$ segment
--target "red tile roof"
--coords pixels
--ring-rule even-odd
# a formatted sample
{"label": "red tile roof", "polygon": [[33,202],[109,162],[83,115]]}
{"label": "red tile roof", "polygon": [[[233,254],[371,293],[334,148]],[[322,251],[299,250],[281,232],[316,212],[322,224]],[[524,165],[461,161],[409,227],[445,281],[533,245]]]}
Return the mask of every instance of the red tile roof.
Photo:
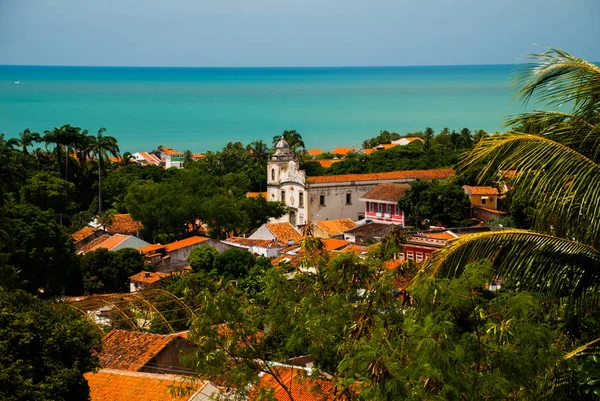
{"label": "red tile roof", "polygon": [[499,195],[499,191],[495,188],[490,186],[472,186],[464,185],[463,188],[472,195]]}
{"label": "red tile roof", "polygon": [[155,253],[154,252],[165,248],[165,245],[157,244],[152,244],[144,247],[138,248],[136,249],[144,254],[153,253]]}
{"label": "red tile roof", "polygon": [[160,165],[161,163],[160,159],[155,155],[151,153],[145,152],[138,152],[141,157],[145,159],[148,164],[156,165]]}
{"label": "red tile roof", "polygon": [[361,195],[360,200],[375,200],[391,202],[397,202],[404,197],[405,193],[411,188],[410,185],[404,184],[386,183],[382,183],[384,184],[379,184],[362,196]]}
{"label": "red tile roof", "polygon": [[173,148],[168,147],[164,147],[160,150],[170,156],[178,156],[182,155],[182,153],[174,150]]}
{"label": "red tile roof", "polygon": [[100,229],[96,228],[87,226],[72,234],[72,238],[75,243],[85,239],[89,237],[98,231]]}
{"label": "red tile roof", "polygon": [[262,197],[266,199],[267,197],[267,192],[247,192],[246,196],[249,197],[255,198]]}
{"label": "red tile roof", "polygon": [[325,247],[325,249],[333,251],[334,250],[340,250],[352,244],[348,241],[337,239],[323,239],[322,241]]}
{"label": "red tile roof", "polygon": [[277,241],[287,244],[289,241],[293,241],[297,243],[301,241],[302,237],[300,233],[288,222],[280,223],[265,224],[265,226],[273,235]]}
{"label": "red tile roof", "polygon": [[133,219],[130,214],[117,214],[113,215],[111,224],[105,227],[106,231],[110,233],[129,234],[134,234],[138,232],[143,227],[142,223]]}
{"label": "red tile roof", "polygon": [[356,152],[357,150],[356,148],[352,148],[338,147],[340,148],[336,148],[329,153],[334,154],[338,154],[344,156],[349,153]]}
{"label": "red tile roof", "polygon": [[115,329],[102,338],[103,345],[102,352],[98,355],[101,368],[135,371],[139,370],[173,341],[178,337],[174,335],[162,335]]}
{"label": "red tile roof", "polygon": [[224,241],[228,242],[241,245],[251,247],[251,246],[258,247],[266,248],[277,247],[282,247],[285,245],[277,241],[272,240],[256,239],[236,237],[231,237]]}
{"label": "red tile roof", "polygon": [[109,250],[109,251],[113,249],[126,240],[132,236],[120,234],[115,234],[111,236],[96,244],[87,250],[85,252],[96,250],[100,248],[104,248]]}
{"label": "red tile roof", "polygon": [[[96,373],[89,372],[83,375],[88,382],[90,389],[90,397],[91,401],[186,401],[191,400],[206,386],[206,382],[199,381],[183,381],[181,377],[172,375],[145,373],[106,369],[102,369]],[[189,395],[181,396],[175,396],[171,394],[170,389],[174,386],[179,386],[183,388],[189,388]]]}
{"label": "red tile roof", "polygon": [[[285,385],[295,401],[328,401],[336,399],[336,391],[335,383],[331,380],[322,376],[318,377],[312,376],[305,369],[279,366],[272,369],[276,372],[280,382]],[[265,373],[251,390],[249,396],[249,401],[257,401],[261,399],[259,395],[261,390],[273,389],[272,397],[278,401],[290,401],[289,396],[285,390],[273,376]]]}
{"label": "red tile roof", "polygon": [[313,223],[329,235],[332,236],[336,235],[340,235],[346,231],[356,226],[355,222],[348,218],[344,219],[324,220]]}
{"label": "red tile roof", "polygon": [[85,253],[93,249],[95,249],[103,242],[111,238],[111,236],[106,234],[99,237],[93,240],[80,249],[79,248],[78,253]]}
{"label": "red tile roof", "polygon": [[389,270],[393,270],[402,265],[402,261],[400,260],[390,260],[383,263],[383,265],[384,269]]}
{"label": "red tile roof", "polygon": [[426,170],[418,170],[398,171],[379,173],[355,174],[350,174],[327,176],[310,177],[308,180],[309,183],[336,183],[343,182],[366,181],[389,180],[397,180],[420,179],[424,180],[435,179],[444,179],[453,176],[455,173],[453,169],[449,168],[444,169]]}
{"label": "red tile roof", "polygon": [[393,143],[391,144],[381,144],[377,146],[377,149],[387,149],[392,148],[400,145],[396,144],[393,144]]}
{"label": "red tile roof", "polygon": [[425,232],[424,231],[423,236],[426,237],[437,239],[444,239],[448,240],[449,239],[453,239],[457,237],[451,234],[452,233],[447,232],[429,233]]}
{"label": "red tile roof", "polygon": [[200,159],[205,157],[205,154],[199,153],[193,153],[192,156],[193,159]]}
{"label": "red tile roof", "polygon": [[317,156],[324,153],[321,150],[317,149],[310,149],[306,151],[313,156]]}
{"label": "red tile roof", "polygon": [[372,154],[375,150],[376,149],[370,148],[365,148],[367,149],[362,149],[362,152],[368,155]]}
{"label": "red tile roof", "polygon": [[197,236],[193,236],[193,237],[188,238],[178,241],[165,245],[165,248],[167,252],[171,252],[178,249],[209,241],[209,238]]}
{"label": "red tile roof", "polygon": [[138,273],[129,277],[130,281],[134,281],[148,284],[152,284],[172,275],[172,273],[151,272],[142,271]]}
{"label": "red tile roof", "polygon": [[331,167],[333,164],[338,162],[341,160],[326,159],[324,160],[316,160],[322,167],[327,168]]}

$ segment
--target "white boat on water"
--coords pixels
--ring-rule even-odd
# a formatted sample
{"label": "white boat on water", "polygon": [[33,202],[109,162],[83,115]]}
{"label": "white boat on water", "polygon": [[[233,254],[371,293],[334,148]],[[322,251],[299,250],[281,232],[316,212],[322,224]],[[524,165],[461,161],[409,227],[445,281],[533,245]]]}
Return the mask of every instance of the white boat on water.
{"label": "white boat on water", "polygon": [[20,81],[15,81],[14,84],[20,84]]}

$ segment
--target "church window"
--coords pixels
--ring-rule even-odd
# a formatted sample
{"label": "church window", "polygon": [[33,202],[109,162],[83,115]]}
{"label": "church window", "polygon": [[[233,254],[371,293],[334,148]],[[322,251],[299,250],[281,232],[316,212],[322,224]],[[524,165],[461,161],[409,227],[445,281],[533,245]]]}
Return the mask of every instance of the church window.
{"label": "church window", "polygon": [[275,179],[275,170],[276,169],[272,168],[271,173],[271,180],[274,181]]}
{"label": "church window", "polygon": [[319,204],[322,206],[326,205],[325,204],[325,195],[320,195]]}
{"label": "church window", "polygon": [[304,194],[303,192],[299,192],[299,207],[304,207]]}
{"label": "church window", "polygon": [[281,192],[281,201],[284,202],[285,202],[285,192],[283,189]]}
{"label": "church window", "polygon": [[347,193],[346,196],[346,204],[351,204],[351,193]]}

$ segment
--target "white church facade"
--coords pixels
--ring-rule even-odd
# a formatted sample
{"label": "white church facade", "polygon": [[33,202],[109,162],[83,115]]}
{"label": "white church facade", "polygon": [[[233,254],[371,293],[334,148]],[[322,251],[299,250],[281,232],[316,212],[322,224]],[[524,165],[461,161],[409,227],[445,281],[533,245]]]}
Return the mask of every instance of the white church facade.
{"label": "white church facade", "polygon": [[305,171],[299,169],[299,163],[286,141],[282,138],[276,146],[275,152],[268,161],[267,200],[284,202],[289,213],[271,222],[288,222],[295,226],[300,226],[310,222],[347,218],[354,220],[362,220],[365,216],[365,207],[360,198],[377,185],[383,183],[406,183],[419,179],[427,180],[434,179],[444,179],[454,175],[454,170],[449,169],[399,171],[380,173],[358,174],[350,174],[330,176],[306,177]]}

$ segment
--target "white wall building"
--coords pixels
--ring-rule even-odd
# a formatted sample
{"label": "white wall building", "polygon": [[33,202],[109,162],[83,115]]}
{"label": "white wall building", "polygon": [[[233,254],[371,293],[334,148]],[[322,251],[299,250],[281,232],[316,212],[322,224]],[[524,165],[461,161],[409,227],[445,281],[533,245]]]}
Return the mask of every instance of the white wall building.
{"label": "white wall building", "polygon": [[286,141],[282,138],[276,146],[276,150],[268,162],[267,193],[267,201],[284,201],[288,209],[288,213],[279,219],[272,221],[283,222],[288,222],[294,226],[303,225],[308,222],[348,218],[358,220],[365,218],[365,205],[359,199],[377,185],[383,183],[407,183],[417,179],[444,179],[454,175],[454,170],[450,169],[399,171],[381,173],[359,174],[350,174],[331,176],[307,177],[304,171],[299,169],[299,164]]}

